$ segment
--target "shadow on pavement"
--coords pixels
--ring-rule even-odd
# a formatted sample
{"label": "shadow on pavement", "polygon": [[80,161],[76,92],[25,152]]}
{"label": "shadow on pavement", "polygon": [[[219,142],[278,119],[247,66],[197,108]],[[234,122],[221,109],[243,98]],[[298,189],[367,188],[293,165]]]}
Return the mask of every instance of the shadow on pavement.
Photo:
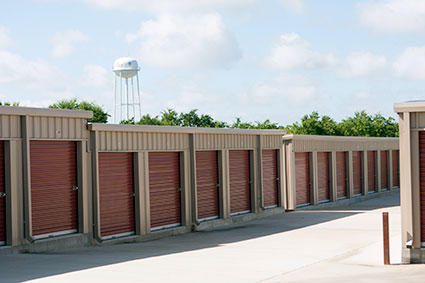
{"label": "shadow on pavement", "polygon": [[399,194],[393,193],[375,199],[371,199],[348,206],[323,209],[298,210],[293,212],[270,216],[265,218],[203,231],[154,240],[146,242],[97,247],[89,247],[53,253],[35,254],[24,254],[0,256],[0,282],[19,282],[86,269],[135,260],[203,249],[256,238],[293,230],[350,216],[375,209],[399,205]]}

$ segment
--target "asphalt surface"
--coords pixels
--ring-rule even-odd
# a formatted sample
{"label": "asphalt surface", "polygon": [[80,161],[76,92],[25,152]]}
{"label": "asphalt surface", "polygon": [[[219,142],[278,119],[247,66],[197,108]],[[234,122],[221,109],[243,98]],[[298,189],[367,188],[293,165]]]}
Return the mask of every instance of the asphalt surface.
{"label": "asphalt surface", "polygon": [[[327,209],[301,210],[219,228],[140,243],[77,249],[56,253],[32,254],[23,254],[0,256],[0,282],[191,282],[385,282],[425,282],[425,265],[400,265],[401,250],[399,193],[391,193],[383,197],[369,200],[348,206]],[[382,214],[386,210],[390,215],[391,266],[383,266],[382,231]]]}

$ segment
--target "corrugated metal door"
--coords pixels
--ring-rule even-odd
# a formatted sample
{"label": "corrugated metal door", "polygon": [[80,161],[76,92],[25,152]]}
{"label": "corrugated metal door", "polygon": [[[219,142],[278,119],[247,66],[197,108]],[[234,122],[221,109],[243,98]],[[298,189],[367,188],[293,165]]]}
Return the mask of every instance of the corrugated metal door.
{"label": "corrugated metal door", "polygon": [[359,151],[354,151],[352,152],[353,166],[353,194],[356,195],[361,195],[362,193],[362,168],[361,161],[362,163],[361,156],[361,152]]}
{"label": "corrugated metal door", "polygon": [[375,151],[367,151],[367,159],[368,177],[368,193],[375,192],[375,180],[376,176],[375,171]]}
{"label": "corrugated metal door", "polygon": [[309,153],[305,152],[296,152],[295,157],[296,191],[296,205],[301,205],[310,204],[310,172],[309,157]]}
{"label": "corrugated metal door", "polygon": [[264,207],[267,208],[276,207],[278,204],[278,184],[277,161],[277,150],[272,149],[270,150],[262,150],[262,168],[263,174],[262,178],[263,182],[263,199]]}
{"label": "corrugated metal door", "polygon": [[31,182],[31,194],[32,234],[36,238],[77,232],[78,225],[77,192],[75,189],[77,185],[76,172],[76,143],[71,141],[30,141],[30,160]]}
{"label": "corrugated metal door", "polygon": [[392,159],[393,167],[392,165],[393,175],[393,187],[398,187],[400,186],[399,179],[399,150],[393,150],[392,153]]}
{"label": "corrugated metal door", "polygon": [[419,131],[419,161],[420,189],[420,209],[421,233],[420,231],[421,238],[421,242],[425,244],[425,131]]}
{"label": "corrugated metal door", "polygon": [[106,238],[134,234],[135,228],[135,214],[134,210],[135,206],[134,194],[133,169],[133,157],[132,153],[102,153],[99,153],[99,191],[100,225],[100,231],[101,237]]}
{"label": "corrugated metal door", "polygon": [[181,193],[179,156],[179,152],[151,152],[149,155],[149,184],[150,206],[150,222],[152,230],[177,226],[181,225]]}
{"label": "corrugated metal door", "polygon": [[197,207],[198,219],[203,220],[211,219],[219,217],[219,203],[218,170],[218,151],[196,151],[196,171],[197,193]]}
{"label": "corrugated metal door", "polygon": [[329,153],[327,152],[318,152],[317,155],[317,159],[318,187],[318,202],[322,202],[329,201],[330,197],[330,189],[329,168]]}
{"label": "corrugated metal door", "polygon": [[4,245],[5,243],[6,228],[5,225],[5,191],[4,170],[4,146],[3,141],[0,141],[0,245]]}
{"label": "corrugated metal door", "polygon": [[235,214],[249,212],[251,211],[251,204],[250,181],[250,162],[249,151],[245,150],[230,150],[229,153],[230,184],[230,210],[231,214]]}
{"label": "corrugated metal door", "polygon": [[387,151],[381,151],[380,153],[381,161],[380,159],[381,171],[381,189],[388,189],[388,177],[387,170],[388,172],[387,155]]}
{"label": "corrugated metal door", "polygon": [[346,157],[346,153],[344,152],[336,152],[336,159],[337,189],[337,199],[340,198],[345,198],[347,195],[347,174]]}

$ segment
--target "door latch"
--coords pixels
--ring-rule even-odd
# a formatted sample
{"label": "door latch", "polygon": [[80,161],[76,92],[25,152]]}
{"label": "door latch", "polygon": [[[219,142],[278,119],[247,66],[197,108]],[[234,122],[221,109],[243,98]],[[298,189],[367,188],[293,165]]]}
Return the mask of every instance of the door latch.
{"label": "door latch", "polygon": [[131,193],[130,196],[135,197],[137,195],[135,193]]}
{"label": "door latch", "polygon": [[77,190],[79,189],[78,186],[72,186],[72,190],[76,191]]}
{"label": "door latch", "polygon": [[181,192],[182,190],[181,186],[180,188],[177,188],[177,190]]}
{"label": "door latch", "polygon": [[7,195],[7,193],[5,192],[0,192],[0,197],[6,197]]}

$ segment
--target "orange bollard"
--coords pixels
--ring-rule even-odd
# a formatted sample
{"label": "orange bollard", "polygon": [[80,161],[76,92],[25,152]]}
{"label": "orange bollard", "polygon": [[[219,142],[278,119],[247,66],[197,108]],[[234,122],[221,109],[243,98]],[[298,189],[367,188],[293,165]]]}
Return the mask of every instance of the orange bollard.
{"label": "orange bollard", "polygon": [[388,212],[383,212],[383,239],[384,257],[384,265],[389,265],[390,263],[389,244],[389,216]]}

